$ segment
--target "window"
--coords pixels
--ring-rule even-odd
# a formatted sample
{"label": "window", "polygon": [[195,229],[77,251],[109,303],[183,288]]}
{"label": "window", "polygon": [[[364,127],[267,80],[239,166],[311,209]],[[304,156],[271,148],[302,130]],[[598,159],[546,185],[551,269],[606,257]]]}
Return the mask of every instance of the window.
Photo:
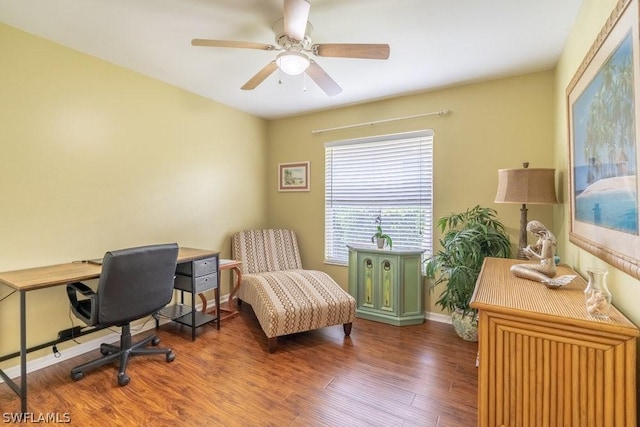
{"label": "window", "polygon": [[424,249],[426,257],[430,256],[432,249],[432,209],[433,131],[422,131],[408,133],[333,142],[325,144],[325,262],[347,265],[348,261],[348,245],[371,245],[371,236],[375,233],[376,217],[381,216],[383,232],[393,237],[393,249]]}

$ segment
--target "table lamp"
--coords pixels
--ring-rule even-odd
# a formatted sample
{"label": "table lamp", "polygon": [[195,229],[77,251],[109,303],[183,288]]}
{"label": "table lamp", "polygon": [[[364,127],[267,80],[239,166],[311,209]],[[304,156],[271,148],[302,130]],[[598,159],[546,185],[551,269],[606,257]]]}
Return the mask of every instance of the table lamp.
{"label": "table lamp", "polygon": [[552,204],[557,203],[555,188],[555,170],[542,168],[528,168],[529,163],[525,162],[522,169],[502,169],[498,170],[498,187],[495,199],[496,203],[522,203],[520,222],[518,256],[519,259],[527,259],[523,249],[527,246],[527,204]]}

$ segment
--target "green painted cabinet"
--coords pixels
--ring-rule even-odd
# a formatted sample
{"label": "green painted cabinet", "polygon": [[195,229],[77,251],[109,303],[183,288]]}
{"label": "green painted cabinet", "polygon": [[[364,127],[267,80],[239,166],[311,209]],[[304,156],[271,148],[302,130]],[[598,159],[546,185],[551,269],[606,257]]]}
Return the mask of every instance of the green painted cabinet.
{"label": "green painted cabinet", "polygon": [[372,247],[364,247],[347,245],[349,250],[349,292],[356,300],[357,305],[356,312],[357,317],[398,326],[410,325],[423,323],[425,318],[424,307],[424,289],[421,272],[421,257],[424,250],[382,250]]}

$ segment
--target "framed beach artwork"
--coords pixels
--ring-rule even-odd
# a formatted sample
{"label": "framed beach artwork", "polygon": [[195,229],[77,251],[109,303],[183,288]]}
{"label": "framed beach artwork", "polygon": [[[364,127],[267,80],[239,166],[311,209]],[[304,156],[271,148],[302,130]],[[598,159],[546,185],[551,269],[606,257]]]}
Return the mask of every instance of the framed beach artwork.
{"label": "framed beach artwork", "polygon": [[638,118],[640,79],[638,17],[638,0],[620,0],[567,88],[567,101],[569,124],[569,170],[570,224],[569,237],[571,242],[636,278],[640,278],[640,240],[638,198],[638,185],[639,143]]}
{"label": "framed beach artwork", "polygon": [[310,191],[310,161],[305,162],[283,163],[278,164],[279,184],[278,191]]}

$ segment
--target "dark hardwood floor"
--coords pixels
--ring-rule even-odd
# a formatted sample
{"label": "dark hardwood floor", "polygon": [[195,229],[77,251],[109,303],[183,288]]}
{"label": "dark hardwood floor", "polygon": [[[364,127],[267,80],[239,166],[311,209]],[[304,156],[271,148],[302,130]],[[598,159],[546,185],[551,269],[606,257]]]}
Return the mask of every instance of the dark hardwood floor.
{"label": "dark hardwood floor", "polygon": [[[223,323],[219,331],[209,324],[199,328],[196,342],[190,342],[190,329],[173,323],[164,325],[160,329],[161,346],[171,346],[176,354],[175,362],[167,363],[163,356],[134,357],[127,371],[132,380],[126,387],[118,387],[116,379],[116,367],[110,366],[88,372],[82,380],[75,382],[70,379],[69,370],[75,365],[98,356],[98,350],[29,374],[29,412],[35,415],[56,413],[62,422],[67,413],[72,425],[85,426],[223,426],[412,426],[463,427],[476,425],[477,372],[475,365],[477,344],[465,342],[456,336],[451,325],[427,321],[424,325],[396,327],[356,318],[350,338],[345,338],[341,325],[280,338],[277,352],[267,353],[267,342],[250,307],[244,304],[240,315]],[[0,415],[19,411],[19,400],[6,384],[0,384]]]}

